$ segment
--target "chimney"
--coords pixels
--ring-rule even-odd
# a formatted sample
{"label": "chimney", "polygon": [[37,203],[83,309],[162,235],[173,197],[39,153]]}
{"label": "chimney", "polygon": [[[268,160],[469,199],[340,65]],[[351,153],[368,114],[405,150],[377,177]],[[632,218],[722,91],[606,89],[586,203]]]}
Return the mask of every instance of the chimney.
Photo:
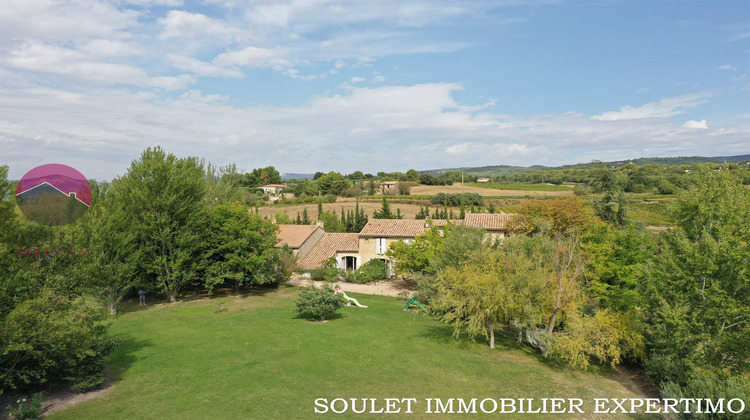
{"label": "chimney", "polygon": [[324,221],[322,220],[318,220],[317,222],[317,226],[324,230]]}

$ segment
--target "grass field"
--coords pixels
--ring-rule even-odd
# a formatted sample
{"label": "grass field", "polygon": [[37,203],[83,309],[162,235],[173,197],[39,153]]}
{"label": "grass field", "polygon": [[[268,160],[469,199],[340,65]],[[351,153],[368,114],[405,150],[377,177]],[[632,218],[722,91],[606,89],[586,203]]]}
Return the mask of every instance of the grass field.
{"label": "grass field", "polygon": [[516,191],[572,191],[574,186],[572,185],[537,184],[504,184],[482,183],[467,183],[464,185],[470,186],[493,189]]}
{"label": "grass field", "polygon": [[[570,370],[552,365],[531,350],[501,336],[494,351],[482,340],[455,339],[445,325],[421,313],[403,311],[404,303],[395,298],[352,294],[369,309],[344,308],[339,317],[323,324],[296,317],[291,310],[299,289],[286,288],[242,297],[226,297],[151,306],[142,310],[130,303],[114,322],[110,333],[121,337],[122,342],[110,360],[114,381],[112,389],[100,397],[52,415],[51,419],[226,419],[381,418],[383,414],[314,414],[315,398],[358,398],[417,398],[412,414],[390,415],[400,418],[443,418],[447,416],[426,414],[426,398],[527,398],[560,397],[583,398],[586,413],[593,411],[593,398],[636,398],[637,394],[618,381],[618,376],[606,368],[595,368],[587,372]],[[542,418],[638,418],[624,415],[546,415]],[[453,415],[449,418],[492,417],[498,414]],[[533,419],[539,416],[502,414],[503,418]]]}
{"label": "grass field", "polygon": [[[501,189],[499,185],[491,186],[494,184],[471,184],[467,183],[466,185],[455,184],[450,186],[429,186],[419,185],[411,188],[411,194],[418,195],[433,195],[441,192],[444,193],[475,193],[485,197],[524,197],[569,196],[573,195],[573,189],[568,187],[552,186],[523,185],[526,189],[521,188],[515,189]],[[543,187],[553,189],[540,189]]]}
{"label": "grass field", "polygon": [[670,215],[671,210],[670,206],[671,202],[661,201],[660,202],[640,203],[634,203],[628,204],[627,209],[628,217],[641,222],[648,226],[674,226],[675,222]]}

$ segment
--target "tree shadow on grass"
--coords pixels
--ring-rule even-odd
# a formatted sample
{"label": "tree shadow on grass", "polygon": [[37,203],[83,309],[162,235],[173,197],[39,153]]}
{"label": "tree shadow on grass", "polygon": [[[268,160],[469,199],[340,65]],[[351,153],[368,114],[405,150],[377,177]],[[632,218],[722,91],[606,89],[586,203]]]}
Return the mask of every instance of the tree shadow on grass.
{"label": "tree shadow on grass", "polygon": [[[321,322],[320,317],[316,315],[309,313],[297,313],[292,319],[305,319],[312,322]],[[341,313],[337,312],[326,317],[325,321],[329,321],[339,319],[346,317]]]}
{"label": "tree shadow on grass", "polygon": [[118,307],[118,315],[146,310],[153,308],[171,304],[171,303],[190,302],[219,299],[229,297],[249,298],[250,297],[262,297],[279,290],[279,287],[247,287],[241,288],[237,294],[233,287],[224,287],[216,288],[210,293],[201,287],[196,287],[183,291],[176,302],[171,302],[164,296],[159,293],[148,294],[146,298],[146,305],[140,305],[138,295],[133,296],[129,295],[121,301]]}
{"label": "tree shadow on grass", "polygon": [[119,343],[112,354],[108,358],[107,364],[109,375],[108,382],[115,383],[121,380],[123,374],[135,363],[141,358],[136,355],[139,351],[153,345],[151,341],[147,340],[137,339],[129,335],[119,335]]}
{"label": "tree shadow on grass", "polygon": [[100,386],[83,392],[75,390],[68,383],[49,385],[45,387],[31,390],[12,391],[0,396],[0,420],[11,419],[10,413],[4,410],[8,405],[18,406],[17,400],[21,398],[30,398],[31,392],[43,392],[43,402],[41,408],[41,413],[44,417],[73,406],[82,402],[100,397],[109,391],[114,384],[120,381],[124,373],[139,359],[135,354],[140,350],[152,345],[149,341],[135,339],[129,336],[121,336],[119,344],[111,355],[107,357],[104,373],[104,382]]}

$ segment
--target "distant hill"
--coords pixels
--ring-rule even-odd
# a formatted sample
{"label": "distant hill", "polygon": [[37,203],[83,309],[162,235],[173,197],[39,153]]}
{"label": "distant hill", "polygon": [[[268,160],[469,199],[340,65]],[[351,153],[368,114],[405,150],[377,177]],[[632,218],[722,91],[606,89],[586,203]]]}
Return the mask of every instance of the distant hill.
{"label": "distant hill", "polygon": [[314,174],[309,174],[289,173],[285,173],[281,175],[282,180],[283,179],[312,179],[314,176]]}
{"label": "distant hill", "polygon": [[750,162],[750,154],[745,155],[714,157],[702,157],[698,156],[686,157],[650,157],[616,161],[602,162],[595,161],[588,163],[583,163],[553,167],[538,165],[527,167],[503,165],[491,166],[448,168],[427,170],[421,172],[435,175],[439,175],[448,171],[463,171],[464,173],[476,175],[508,175],[521,172],[529,172],[539,170],[572,169],[583,169],[595,167],[599,167],[602,163],[609,167],[617,167],[632,163],[633,164],[639,166],[654,164],[675,166],[684,165],[693,165],[705,163],[721,163],[725,162],[738,163],[745,163]]}

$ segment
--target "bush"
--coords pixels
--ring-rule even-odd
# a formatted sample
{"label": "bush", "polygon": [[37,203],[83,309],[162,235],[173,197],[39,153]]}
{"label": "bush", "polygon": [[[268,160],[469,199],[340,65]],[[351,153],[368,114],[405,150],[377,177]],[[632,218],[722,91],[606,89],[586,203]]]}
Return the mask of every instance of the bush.
{"label": "bush", "polygon": [[582,196],[589,195],[593,193],[593,189],[591,187],[579,185],[576,185],[573,189],[574,194],[578,196]]}
{"label": "bush", "polygon": [[362,189],[356,186],[346,188],[342,193],[342,197],[356,197],[361,196],[363,192]]}
{"label": "bush", "polygon": [[363,284],[370,282],[387,279],[388,277],[388,269],[386,263],[377,259],[373,259],[362,265],[357,271],[345,271],[343,274],[344,280],[348,282]]}
{"label": "bush", "polygon": [[332,282],[338,281],[342,275],[342,271],[336,267],[332,266],[327,266],[314,269],[310,270],[311,279]]}
{"label": "bush", "polygon": [[295,303],[296,306],[294,312],[301,314],[305,314],[310,315],[323,321],[328,317],[336,312],[344,306],[344,299],[342,295],[338,294],[328,285],[324,285],[321,289],[314,286],[303,289]]}
{"label": "bush", "polygon": [[438,291],[435,277],[431,275],[418,274],[413,278],[417,283],[418,291],[414,294],[418,301],[424,305],[428,305],[437,295]]}
{"label": "bush", "polygon": [[72,384],[72,388],[80,391],[95,388],[103,383],[104,359],[115,347],[117,343],[116,339],[107,337],[106,314],[90,307],[83,301],[72,301],[64,297],[49,294],[23,302],[7,315],[0,331],[0,389],[26,389],[45,384],[57,385],[64,383]]}
{"label": "bush", "polygon": [[17,407],[7,406],[7,409],[13,418],[18,420],[29,419],[38,419],[41,415],[42,393],[40,392],[33,395],[30,401],[25,398],[17,400]]}
{"label": "bush", "polygon": [[[738,414],[732,413],[727,409],[727,402],[733,399],[739,399],[745,402],[747,411],[747,404],[750,404],[750,387],[748,387],[748,378],[718,376],[708,372],[696,371],[684,386],[671,382],[663,383],[659,390],[664,398],[694,398],[698,397],[710,399],[715,402],[721,399],[725,399],[724,408],[725,413],[712,413],[708,414],[692,413],[679,413],[675,416],[680,419],[709,419],[713,420],[734,419],[740,418]],[[739,407],[736,403],[733,406],[736,411]]]}
{"label": "bush", "polygon": [[675,194],[679,188],[674,184],[668,180],[661,180],[657,185],[657,189],[660,195],[661,194],[668,195]]}
{"label": "bush", "polygon": [[378,259],[371,259],[360,267],[357,271],[360,284],[378,280],[385,280],[388,276],[388,269],[386,263]]}

